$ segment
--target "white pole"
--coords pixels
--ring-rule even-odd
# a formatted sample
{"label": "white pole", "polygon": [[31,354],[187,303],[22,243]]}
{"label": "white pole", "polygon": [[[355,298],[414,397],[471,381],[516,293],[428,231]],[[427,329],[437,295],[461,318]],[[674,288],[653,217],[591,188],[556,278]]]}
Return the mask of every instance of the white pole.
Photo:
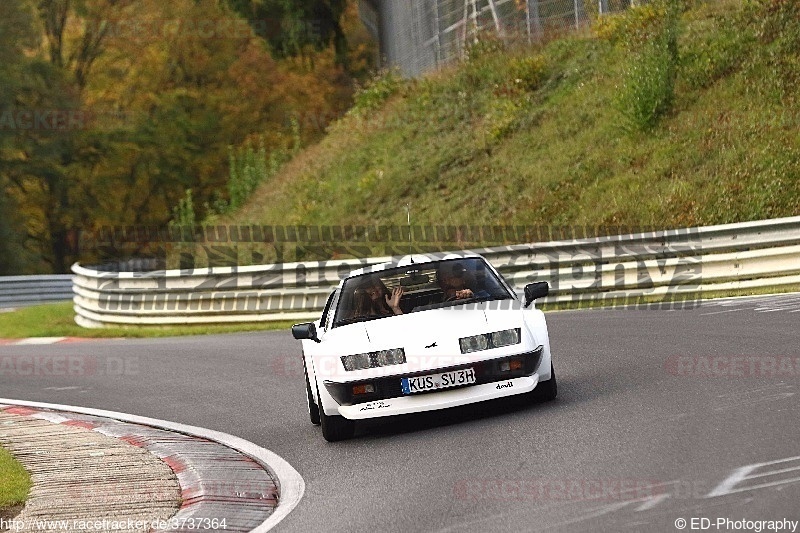
{"label": "white pole", "polygon": [[505,40],[504,32],[503,31],[496,8],[494,0],[488,0],[490,10],[492,14],[493,20],[495,24],[496,30],[501,39]]}
{"label": "white pole", "polygon": [[462,54],[466,53],[467,32],[469,21],[468,23],[469,7],[470,0],[465,0],[464,5],[463,23],[462,34],[463,35],[462,42]]}
{"label": "white pole", "polygon": [[440,20],[439,9],[439,0],[433,0],[435,20],[436,44],[436,56],[437,68],[442,60],[442,41]]}
{"label": "white pole", "polygon": [[526,27],[528,39],[528,45],[532,44],[531,25],[530,1],[531,0],[526,0],[525,5],[526,23]]}
{"label": "white pole", "polygon": [[479,33],[478,19],[477,0],[472,0],[472,17],[473,29],[475,33],[474,38],[474,44],[479,42],[478,32]]}
{"label": "white pole", "polygon": [[579,23],[578,0],[574,0],[574,4],[575,24],[575,29],[578,30],[579,28]]}

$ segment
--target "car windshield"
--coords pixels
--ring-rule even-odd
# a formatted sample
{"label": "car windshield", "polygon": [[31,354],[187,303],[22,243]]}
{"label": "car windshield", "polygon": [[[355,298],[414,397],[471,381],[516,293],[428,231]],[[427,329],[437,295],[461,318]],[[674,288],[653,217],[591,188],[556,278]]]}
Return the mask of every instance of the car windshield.
{"label": "car windshield", "polygon": [[513,297],[482,258],[462,258],[400,267],[351,277],[344,282],[334,322],[333,327],[396,315],[398,311],[392,309],[389,303],[396,288],[403,289],[398,304],[399,311],[405,314],[477,301],[501,300]]}

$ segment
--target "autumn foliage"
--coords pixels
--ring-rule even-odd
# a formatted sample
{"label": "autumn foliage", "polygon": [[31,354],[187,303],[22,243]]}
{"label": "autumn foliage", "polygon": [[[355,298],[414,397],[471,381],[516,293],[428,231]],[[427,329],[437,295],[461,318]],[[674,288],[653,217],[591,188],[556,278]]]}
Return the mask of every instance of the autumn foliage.
{"label": "autumn foliage", "polygon": [[1,256],[0,273],[65,272],[78,257],[80,235],[103,226],[148,225],[165,227],[187,190],[191,190],[199,219],[212,204],[227,201],[230,151],[253,142],[263,143],[267,153],[288,148],[296,141],[291,124],[300,124],[300,142],[307,144],[323,134],[319,117],[339,116],[350,104],[355,79],[367,72],[372,51],[360,28],[354,3],[346,3],[339,27],[348,39],[347,60],[342,62],[341,42],[323,41],[274,53],[275,30],[268,20],[247,20],[226,1],[216,0],[5,0],[0,3],[0,201]]}

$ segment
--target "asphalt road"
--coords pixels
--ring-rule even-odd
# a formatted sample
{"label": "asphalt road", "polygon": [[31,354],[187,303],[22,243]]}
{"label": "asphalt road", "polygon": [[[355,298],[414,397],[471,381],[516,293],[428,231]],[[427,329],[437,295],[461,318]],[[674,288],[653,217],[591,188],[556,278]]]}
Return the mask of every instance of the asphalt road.
{"label": "asphalt road", "polygon": [[710,519],[709,531],[735,530],[736,524],[718,528],[718,518],[735,520],[800,520],[800,295],[705,303],[691,310],[596,310],[547,314],[559,390],[558,400],[538,407],[511,400],[482,404],[447,413],[439,412],[360,427],[356,440],[329,444],[307,418],[299,345],[286,331],[191,338],[104,341],[46,346],[0,346],[0,397],[94,407],[196,425],[237,435],[282,455],[306,480],[306,496],[277,530],[299,532],[436,531],[678,531],[675,520]]}

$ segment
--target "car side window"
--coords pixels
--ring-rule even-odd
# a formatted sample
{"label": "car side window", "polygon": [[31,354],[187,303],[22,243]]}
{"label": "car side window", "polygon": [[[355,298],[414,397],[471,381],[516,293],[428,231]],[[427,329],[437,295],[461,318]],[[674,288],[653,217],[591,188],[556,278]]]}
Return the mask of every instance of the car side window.
{"label": "car side window", "polygon": [[320,324],[327,330],[330,326],[330,318],[332,317],[332,313],[330,311],[333,302],[339,290],[334,290],[329,296],[326,303],[320,320]]}

